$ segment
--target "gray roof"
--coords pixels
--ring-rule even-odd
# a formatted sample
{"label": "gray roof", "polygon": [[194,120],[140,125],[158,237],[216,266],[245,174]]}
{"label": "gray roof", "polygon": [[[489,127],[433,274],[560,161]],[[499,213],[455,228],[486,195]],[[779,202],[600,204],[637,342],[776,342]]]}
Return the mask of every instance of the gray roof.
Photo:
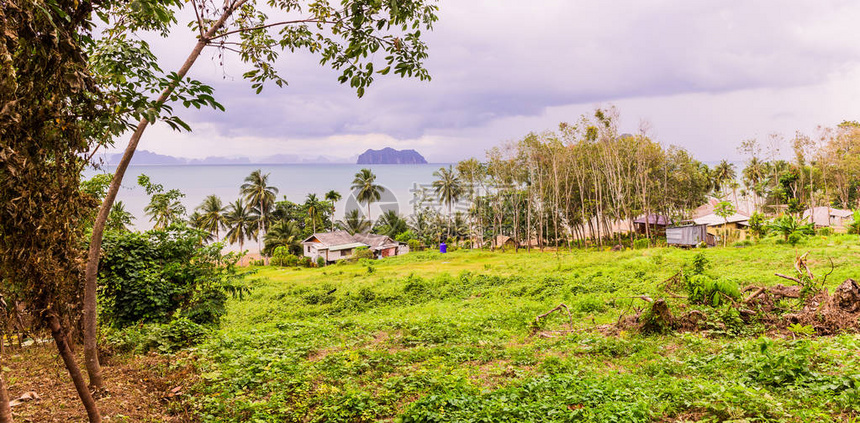
{"label": "gray roof", "polygon": [[[841,209],[830,207],[815,207],[813,210],[813,220],[816,225],[823,226],[830,226],[830,217],[836,217],[844,219],[848,219],[853,217],[853,213],[851,210]],[[803,214],[803,220],[809,220],[810,214],[810,210],[806,209]]]}
{"label": "gray roof", "polygon": [[633,220],[634,223],[639,224],[645,224],[646,222],[650,225],[661,225],[665,226],[673,223],[671,219],[664,215],[651,214],[647,216],[641,216]]}
{"label": "gray roof", "polygon": [[334,231],[336,232],[315,233],[303,241],[303,243],[314,243],[314,239],[328,247],[338,246],[347,244],[351,244],[356,242],[352,235],[345,231]]}
{"label": "gray roof", "polygon": [[393,247],[400,244],[386,235],[368,234],[356,234],[352,235],[345,231],[334,231],[336,232],[319,233],[315,233],[302,242],[306,244],[317,244],[314,239],[323,245],[316,248],[327,248],[333,251],[363,246],[367,246],[374,250]]}
{"label": "gray roof", "polygon": [[706,224],[709,226],[715,226],[722,225],[726,223],[733,223],[746,224],[750,217],[739,213],[735,213],[725,218],[712,213],[708,215],[700,217],[693,220],[697,224]]}
{"label": "gray roof", "polygon": [[373,249],[377,249],[394,247],[400,244],[394,240],[390,237],[385,235],[369,234],[364,234],[358,233],[352,236],[355,240],[355,241],[364,243],[368,245]]}

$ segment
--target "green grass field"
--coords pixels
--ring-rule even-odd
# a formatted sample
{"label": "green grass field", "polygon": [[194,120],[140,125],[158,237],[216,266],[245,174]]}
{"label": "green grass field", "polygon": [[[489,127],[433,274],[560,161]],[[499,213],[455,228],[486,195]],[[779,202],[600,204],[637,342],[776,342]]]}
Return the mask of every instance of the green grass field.
{"label": "green grass field", "polygon": [[[761,325],[740,325],[722,307],[706,311],[723,319],[700,332],[651,336],[625,331],[607,337],[597,328],[618,321],[619,315],[645,303],[630,297],[645,294],[657,299],[666,297],[660,286],[702,251],[657,248],[643,250],[512,253],[462,250],[447,254],[424,252],[379,261],[330,266],[322,269],[262,268],[251,278],[252,295],[231,302],[221,330],[196,350],[196,363],[202,375],[194,390],[194,403],[206,421],[265,422],[300,421],[423,421],[516,422],[541,421],[856,421],[860,406],[860,337],[852,334],[818,338],[773,333],[767,338]],[[848,277],[860,278],[860,244],[857,237],[841,236],[809,238],[795,248],[766,240],[757,246],[704,249],[710,275],[737,280],[740,285],[784,283],[773,272],[792,274],[795,254],[810,251],[811,268],[818,276],[830,271],[830,257],[836,267],[826,283],[831,289]],[[576,330],[568,334],[550,332],[566,328],[566,315],[554,313],[535,326],[535,317],[562,303],[569,305]],[[684,299],[669,299],[675,313],[688,309]]]}

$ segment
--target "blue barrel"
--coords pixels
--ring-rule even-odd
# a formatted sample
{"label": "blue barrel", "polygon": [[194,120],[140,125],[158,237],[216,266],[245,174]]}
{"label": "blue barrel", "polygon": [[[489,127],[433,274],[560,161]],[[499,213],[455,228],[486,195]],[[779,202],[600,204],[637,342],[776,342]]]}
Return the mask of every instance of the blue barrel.
{"label": "blue barrel", "polygon": [[444,243],[440,243],[439,246],[440,253],[447,253],[447,245],[443,242]]}

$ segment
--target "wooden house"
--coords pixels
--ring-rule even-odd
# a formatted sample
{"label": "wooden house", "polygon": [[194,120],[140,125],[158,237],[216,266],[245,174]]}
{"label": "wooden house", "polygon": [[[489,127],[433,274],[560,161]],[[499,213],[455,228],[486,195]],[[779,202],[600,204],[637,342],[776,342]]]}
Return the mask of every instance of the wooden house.
{"label": "wooden house", "polygon": [[709,233],[715,236],[719,242],[724,237],[728,237],[728,241],[742,241],[746,239],[748,226],[749,216],[742,214],[736,213],[724,218],[712,213],[692,220],[697,225],[706,225]]}
{"label": "wooden house", "polygon": [[653,214],[642,216],[633,220],[634,227],[636,234],[643,235],[647,234],[650,230],[651,235],[663,236],[666,232],[666,228],[672,224],[672,220],[668,216]]}
{"label": "wooden house", "polygon": [[316,262],[321,256],[326,264],[351,257],[357,247],[366,247],[372,251],[375,257],[380,258],[404,254],[409,252],[409,248],[406,244],[400,243],[385,235],[369,234],[351,234],[345,231],[337,231],[324,233],[315,233],[303,241],[303,255]]}

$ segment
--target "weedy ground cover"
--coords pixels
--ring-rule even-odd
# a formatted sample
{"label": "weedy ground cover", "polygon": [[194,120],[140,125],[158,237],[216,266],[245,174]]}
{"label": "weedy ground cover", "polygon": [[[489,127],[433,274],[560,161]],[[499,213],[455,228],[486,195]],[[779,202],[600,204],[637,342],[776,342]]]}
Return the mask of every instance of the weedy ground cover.
{"label": "weedy ground cover", "polygon": [[[808,251],[809,268],[820,275],[833,269],[826,285],[831,289],[849,277],[860,278],[860,243],[856,236],[809,237],[794,249],[767,239],[753,246],[690,250],[662,248],[623,251],[499,252],[461,250],[447,254],[424,252],[378,261],[364,261],[316,269],[264,267],[256,274],[250,297],[230,301],[222,329],[197,348],[194,358],[201,375],[190,400],[204,421],[267,422],[296,421],[340,422],[371,421],[435,422],[560,421],[855,421],[860,411],[860,337],[850,333],[818,338],[800,326],[778,333],[757,324],[742,324],[716,291],[732,293],[736,286],[784,283],[774,272],[790,272],[797,253]],[[698,331],[647,336],[622,329],[608,336],[601,331],[644,304],[636,296],[665,298],[674,312],[697,308],[713,317]],[[698,301],[666,297],[665,282],[683,268],[723,282],[697,285]],[[567,314],[554,313],[536,323],[534,318],[561,303],[569,305],[575,329],[567,332]]]}

